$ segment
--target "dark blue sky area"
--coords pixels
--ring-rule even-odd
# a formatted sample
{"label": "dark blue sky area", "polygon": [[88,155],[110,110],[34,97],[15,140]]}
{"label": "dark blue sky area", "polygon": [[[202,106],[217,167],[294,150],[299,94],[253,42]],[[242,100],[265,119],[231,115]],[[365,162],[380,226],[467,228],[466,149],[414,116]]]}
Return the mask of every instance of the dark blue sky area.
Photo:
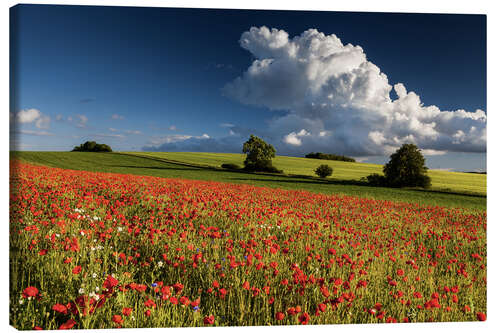
{"label": "dark blue sky area", "polygon": [[[361,45],[370,61],[377,65],[388,77],[391,85],[402,81],[409,91],[415,91],[426,105],[436,104],[441,110],[486,110],[486,17],[482,15],[391,14],[334,12],[226,10],[40,5],[19,5],[11,8],[11,34],[13,81],[11,112],[34,108],[51,117],[49,132],[55,136],[22,136],[25,146],[33,146],[32,150],[63,150],[94,134],[111,134],[126,130],[141,131],[140,135],[115,140],[117,149],[138,149],[151,142],[151,137],[172,134],[199,136],[205,133],[212,137],[224,136],[228,130],[220,124],[229,123],[250,128],[262,128],[276,113],[263,108],[246,106],[222,95],[221,90],[224,85],[243,73],[253,61],[252,55],[239,46],[240,35],[252,26],[284,29],[292,37],[312,27],[326,34],[335,34],[346,44]],[[64,121],[66,116],[84,115],[89,120],[80,127],[71,126],[71,121]],[[57,135],[70,137],[63,145]],[[56,121],[57,115],[63,115],[63,120]]]}

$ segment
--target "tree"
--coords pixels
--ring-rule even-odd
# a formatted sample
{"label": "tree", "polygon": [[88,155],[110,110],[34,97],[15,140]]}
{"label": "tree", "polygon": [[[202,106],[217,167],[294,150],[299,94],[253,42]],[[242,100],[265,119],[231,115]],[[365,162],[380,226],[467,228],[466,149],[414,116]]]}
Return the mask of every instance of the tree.
{"label": "tree", "polygon": [[319,166],[315,169],[316,176],[317,175],[322,178],[325,178],[333,174],[333,170],[330,166],[326,164],[323,164]]}
{"label": "tree", "polygon": [[383,168],[384,174],[388,185],[396,187],[422,187],[426,188],[430,187],[431,183],[430,177],[426,175],[428,169],[425,165],[425,159],[421,153],[420,149],[415,144],[403,144],[395,153],[391,155],[390,160]]}
{"label": "tree", "polygon": [[242,152],[248,154],[244,162],[245,169],[251,171],[258,171],[277,172],[278,170],[272,166],[272,160],[275,156],[276,150],[272,145],[267,143],[259,137],[251,135],[248,141],[244,143]]}

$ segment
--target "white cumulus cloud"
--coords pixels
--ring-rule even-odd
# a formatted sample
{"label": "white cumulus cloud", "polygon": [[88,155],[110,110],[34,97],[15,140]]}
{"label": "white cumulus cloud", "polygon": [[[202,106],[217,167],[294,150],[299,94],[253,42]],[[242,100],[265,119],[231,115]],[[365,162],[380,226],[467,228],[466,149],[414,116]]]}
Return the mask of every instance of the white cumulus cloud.
{"label": "white cumulus cloud", "polygon": [[41,117],[41,113],[39,110],[35,109],[28,109],[26,110],[21,110],[17,112],[16,117],[15,119],[20,123],[31,123]]}
{"label": "white cumulus cloud", "polygon": [[46,129],[50,127],[50,116],[44,114],[37,109],[32,108],[28,109],[21,110],[15,113],[10,113],[10,119],[12,123],[19,124],[27,124],[34,123],[37,128],[42,129]]}
{"label": "white cumulus cloud", "polygon": [[80,128],[85,128],[87,124],[88,120],[88,118],[84,115],[78,114],[77,116],[76,114],[77,120],[76,126]]}
{"label": "white cumulus cloud", "polygon": [[288,144],[296,146],[298,146],[302,145],[302,142],[301,137],[310,136],[310,133],[308,132],[304,129],[303,129],[297,133],[296,132],[292,132],[283,137],[283,141]]}
{"label": "white cumulus cloud", "polygon": [[189,139],[198,139],[202,140],[211,138],[208,134],[204,134],[200,136],[187,135],[179,134],[170,134],[172,135],[168,135],[160,137],[154,137],[150,140],[150,144],[154,146],[158,145],[174,143],[185,141]]}
{"label": "white cumulus cloud", "polygon": [[[403,143],[411,142],[416,144],[431,156],[449,151],[468,152],[486,152],[486,113],[482,110],[469,111],[463,110],[441,110],[435,105],[426,106],[415,92],[407,90],[403,83],[391,85],[387,76],[373,63],[369,61],[362,47],[343,43],[335,34],[327,35],[314,29],[310,29],[295,37],[290,37],[286,31],[264,27],[253,27],[241,35],[240,46],[251,53],[255,59],[244,73],[223,88],[224,94],[244,104],[267,107],[271,110],[284,110],[289,112],[284,116],[275,117],[271,122],[267,131],[274,141],[283,144],[282,149],[291,153],[318,151],[332,152],[357,156],[381,155],[391,153]],[[389,94],[394,88],[397,98],[392,99]]]}

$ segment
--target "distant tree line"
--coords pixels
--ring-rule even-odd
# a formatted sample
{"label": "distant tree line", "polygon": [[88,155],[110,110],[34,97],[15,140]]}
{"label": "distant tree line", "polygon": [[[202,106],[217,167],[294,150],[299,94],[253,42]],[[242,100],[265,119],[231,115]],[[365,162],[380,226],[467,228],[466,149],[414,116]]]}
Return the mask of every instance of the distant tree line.
{"label": "distant tree line", "polygon": [[112,152],[112,151],[111,147],[105,144],[101,144],[97,143],[94,141],[87,141],[79,146],[75,146],[73,150],[71,151],[82,152]]}
{"label": "distant tree line", "polygon": [[317,159],[328,160],[332,160],[350,162],[356,162],[354,158],[349,157],[341,155],[329,154],[322,153],[320,152],[312,153],[312,152],[304,156],[307,158]]}

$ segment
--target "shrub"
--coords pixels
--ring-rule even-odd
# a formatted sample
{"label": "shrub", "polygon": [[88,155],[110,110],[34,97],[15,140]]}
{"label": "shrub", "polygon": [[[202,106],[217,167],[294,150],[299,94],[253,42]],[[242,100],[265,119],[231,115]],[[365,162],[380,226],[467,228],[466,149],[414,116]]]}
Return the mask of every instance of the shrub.
{"label": "shrub", "polygon": [[248,154],[244,162],[245,170],[252,171],[278,172],[278,170],[274,167],[272,165],[271,159],[275,157],[276,150],[272,145],[267,143],[260,138],[253,135],[251,135],[248,141],[244,143],[242,152]]}
{"label": "shrub", "polygon": [[387,182],[389,186],[398,187],[421,187],[428,188],[431,184],[431,179],[426,175],[427,169],[425,165],[425,159],[416,145],[412,144],[405,144],[394,153],[391,155],[390,160],[384,167],[383,171]]}
{"label": "shrub", "polygon": [[263,169],[258,171],[264,172],[275,173],[283,173],[283,170],[280,170],[278,169],[274,166],[271,165],[266,167]]}
{"label": "shrub", "polygon": [[240,169],[240,166],[237,165],[233,163],[225,163],[220,166],[225,169],[235,170]]}
{"label": "shrub", "polygon": [[364,179],[361,180],[366,180],[370,186],[387,186],[387,181],[384,175],[376,174],[371,174]]}
{"label": "shrub", "polygon": [[315,170],[316,175],[317,175],[322,178],[325,178],[333,174],[333,170],[329,165],[325,164],[322,165],[318,166]]}

